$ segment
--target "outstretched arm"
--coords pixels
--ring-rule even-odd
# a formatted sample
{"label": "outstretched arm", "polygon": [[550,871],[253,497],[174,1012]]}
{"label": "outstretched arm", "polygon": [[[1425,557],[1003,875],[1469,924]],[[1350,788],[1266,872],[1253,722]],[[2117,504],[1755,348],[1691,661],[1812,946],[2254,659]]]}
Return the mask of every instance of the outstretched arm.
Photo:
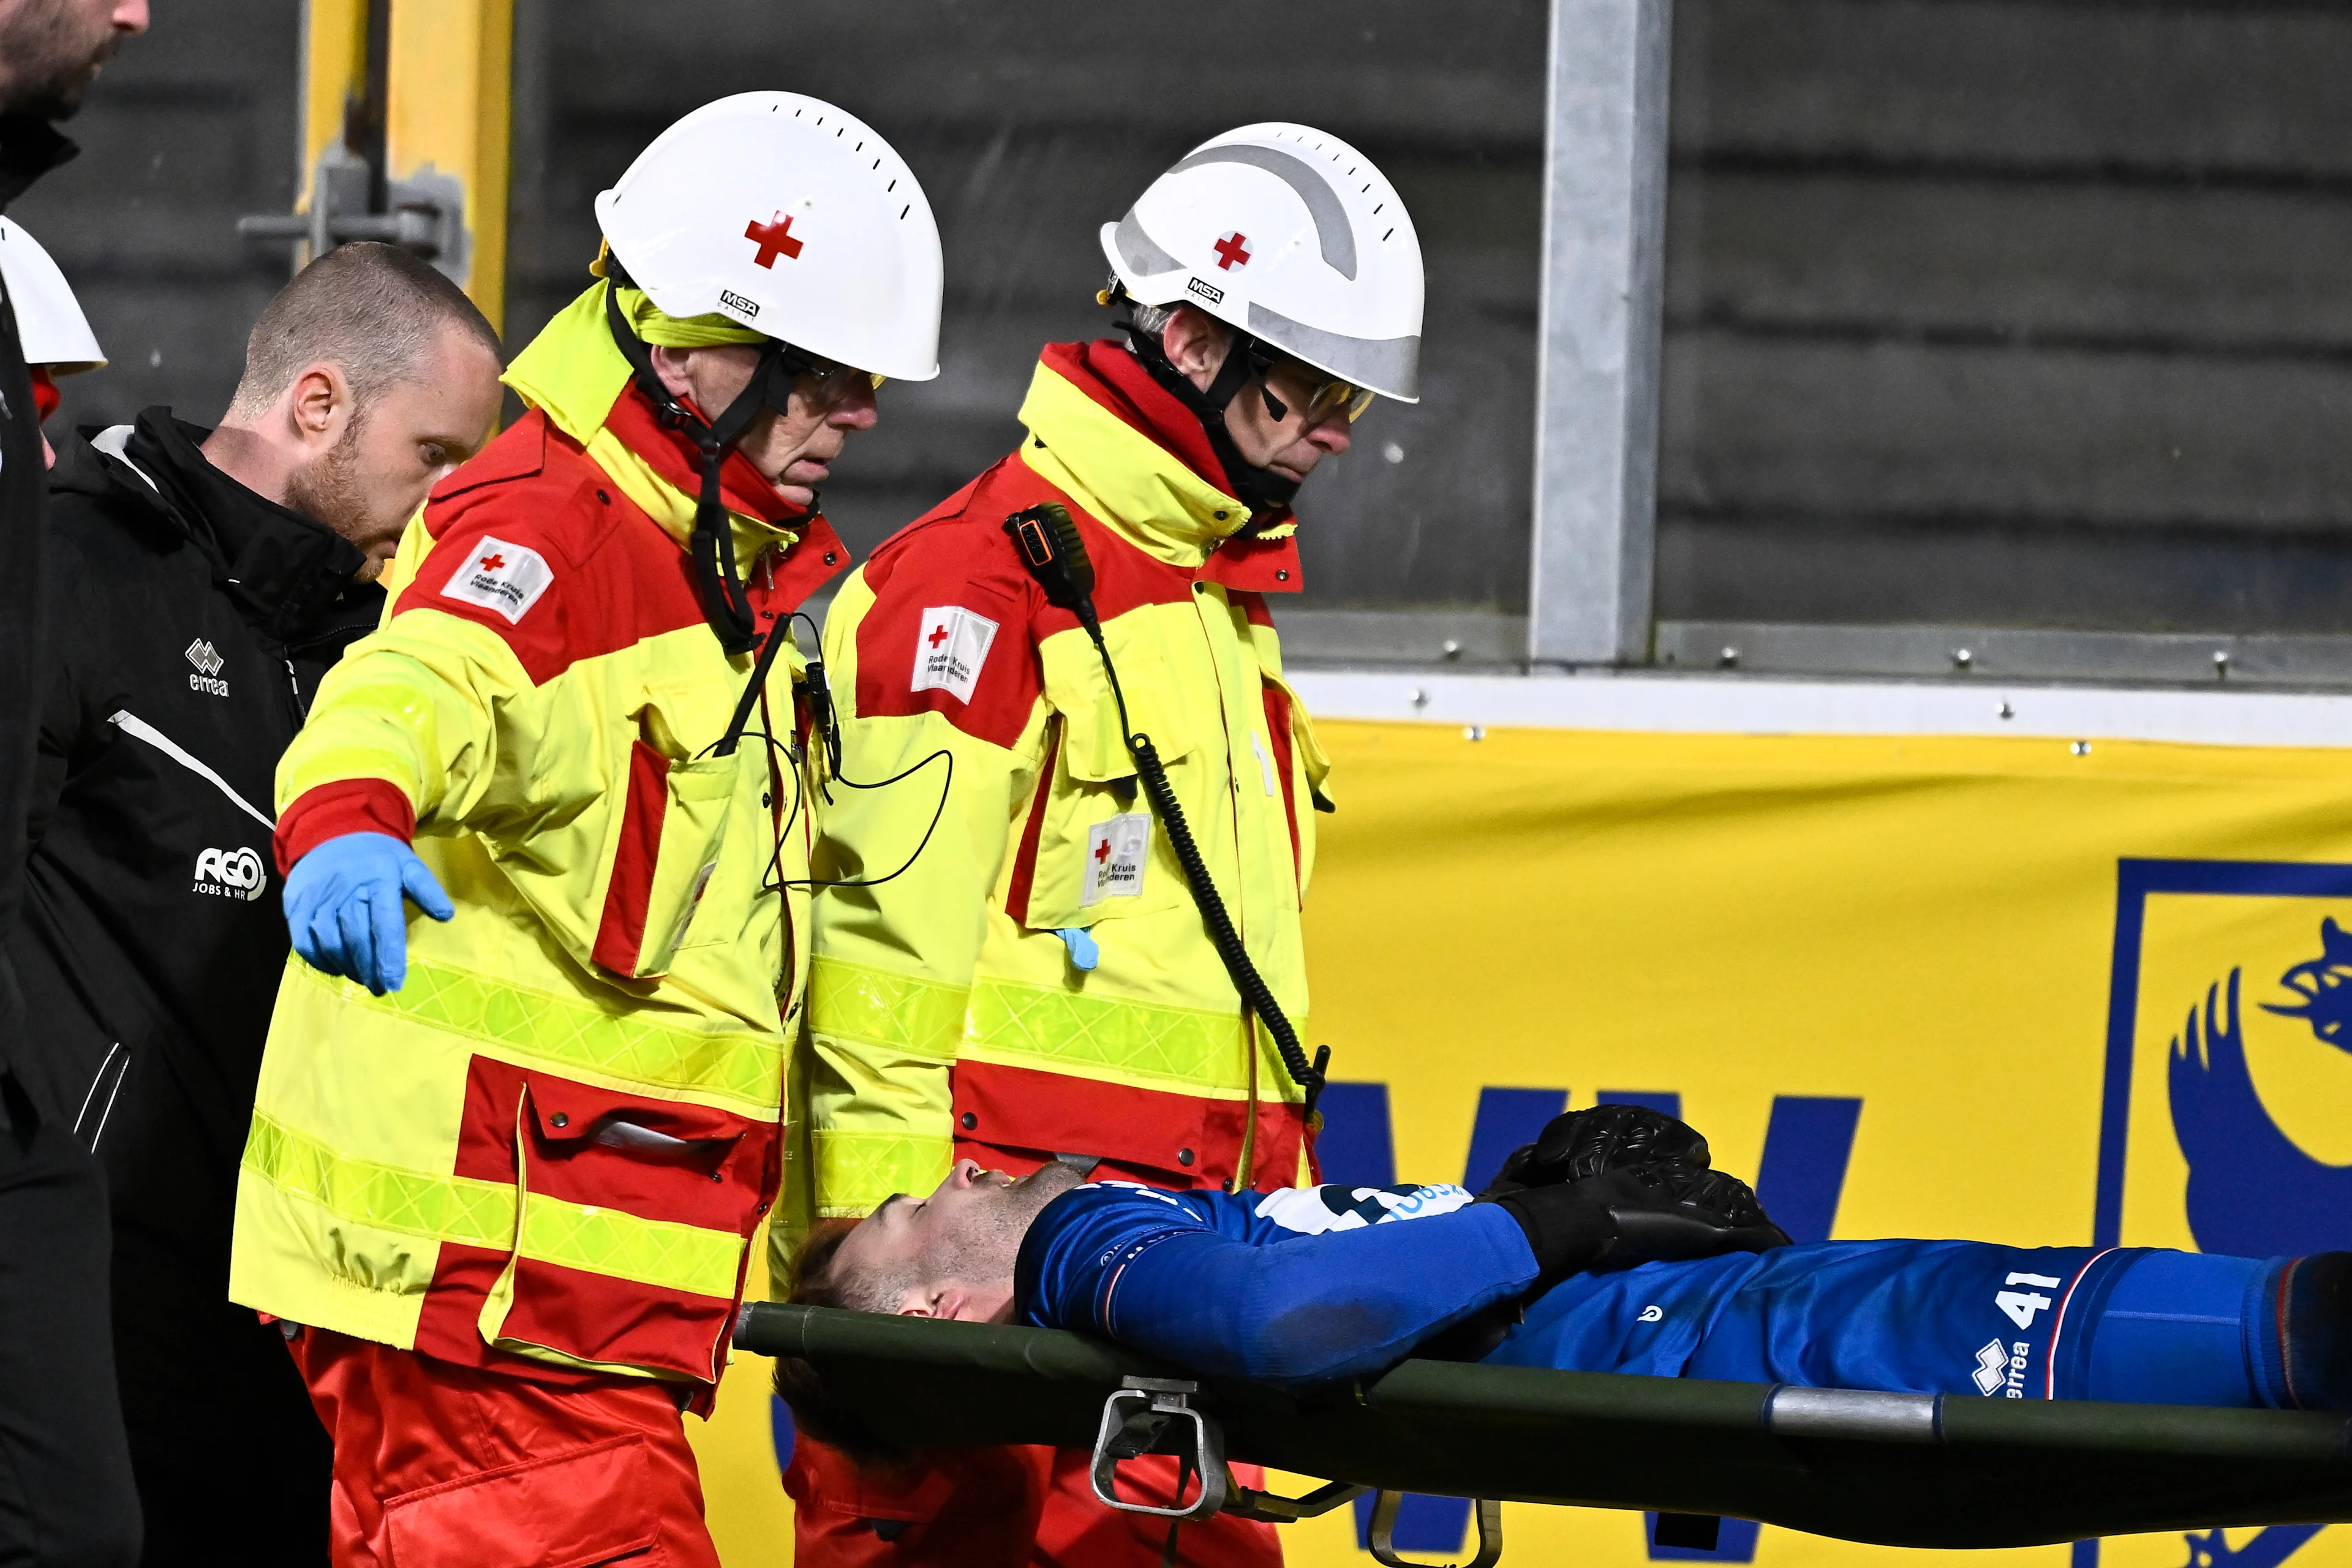
{"label": "outstretched arm", "polygon": [[1666,1163],[1614,1171],[1470,1204],[1461,1188],[1313,1188],[1266,1194],[1171,1194],[1107,1184],[1066,1194],[1042,1213],[1023,1247],[1016,1292],[1033,1322],[1099,1333],[1207,1373],[1285,1384],[1314,1384],[1379,1369],[1487,1306],[1539,1293],[1571,1274],[1600,1265],[1696,1258],[1788,1245],[1744,1184],[1718,1173]]}
{"label": "outstretched arm", "polygon": [[1062,1302],[1063,1326],[1091,1331],[1209,1374],[1307,1385],[1377,1371],[1409,1354],[1414,1346],[1492,1303],[1519,1296],[1538,1280],[1539,1266],[1518,1223],[1496,1205],[1478,1205],[1410,1223],[1389,1223],[1255,1246],[1203,1229],[1168,1230],[1108,1262],[1097,1288]]}

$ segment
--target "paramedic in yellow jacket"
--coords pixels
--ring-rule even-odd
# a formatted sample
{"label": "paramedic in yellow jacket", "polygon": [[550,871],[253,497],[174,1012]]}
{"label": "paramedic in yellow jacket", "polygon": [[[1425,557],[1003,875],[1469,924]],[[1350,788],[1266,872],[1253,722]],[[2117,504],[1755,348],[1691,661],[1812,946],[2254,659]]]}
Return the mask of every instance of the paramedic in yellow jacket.
{"label": "paramedic in yellow jacket", "polygon": [[[1302,126],[1267,122],[1217,136],[1168,169],[1101,237],[1129,340],[1048,345],[1033,374],[1019,448],[879,549],[838,593],[824,634],[829,679],[841,716],[843,780],[862,784],[896,777],[943,751],[954,764],[944,808],[926,844],[937,788],[835,789],[818,863],[830,886],[816,900],[808,1043],[795,1092],[805,1095],[814,1212],[787,1214],[781,1251],[814,1219],[863,1215],[895,1193],[929,1193],[959,1156],[1018,1174],[1058,1155],[1084,1160],[1102,1176],[1168,1186],[1281,1186],[1312,1179],[1304,1077],[1244,1007],[1130,757],[1102,663],[1072,614],[1049,603],[1004,531],[1008,514],[1048,501],[1067,509],[1097,575],[1094,599],[1135,730],[1149,733],[1249,958],[1302,1036],[1309,1007],[1299,908],[1312,871],[1328,764],[1283,670],[1269,601],[1302,587],[1290,499],[1313,468],[1349,447],[1350,425],[1377,394],[1413,401],[1422,308],[1422,258],[1402,202],[1369,160],[1334,137]],[[799,1466],[796,1497],[838,1502],[848,1482]]]}
{"label": "paramedic in yellow jacket", "polygon": [[679,1411],[709,1407],[756,1230],[779,1189],[784,1063],[805,977],[807,856],[816,806],[789,619],[803,596],[846,563],[814,496],[848,436],[871,426],[881,378],[934,375],[941,273],[936,229],[913,174],[872,130],[817,100],[767,91],[712,102],[664,132],[595,206],[607,246],[595,283],[519,356],[506,377],[530,412],[439,487],[402,547],[386,623],[340,665],[278,773],[278,851],[294,948],[269,1037],[240,1184],[231,1296],[280,1321],[335,1444],[335,1562],[587,1562],[649,1548],[667,1563],[714,1563]]}

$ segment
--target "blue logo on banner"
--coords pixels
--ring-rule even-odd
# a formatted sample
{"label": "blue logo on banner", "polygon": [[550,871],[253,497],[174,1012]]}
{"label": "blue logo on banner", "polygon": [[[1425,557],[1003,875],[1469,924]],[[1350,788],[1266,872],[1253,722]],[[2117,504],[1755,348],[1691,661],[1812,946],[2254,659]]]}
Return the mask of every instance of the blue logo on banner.
{"label": "blue logo on banner", "polygon": [[[2352,1246],[2352,1167],[2330,1165],[2310,1156],[2276,1125],[2256,1091],[2247,1063],[2240,1011],[2241,970],[2232,967],[2226,981],[2209,988],[2201,1008],[2192,1008],[2171,1047],[2168,1085],[2172,1124],[2189,1169],[2186,1207],[2190,1228],[2201,1251],[2257,1258],[2300,1254]],[[2266,1011],[2306,1019],[2319,1041],[2352,1050],[2337,1037],[2352,992],[2336,993],[2348,971],[2336,963],[2337,944],[2351,942],[2330,918],[2322,922],[2327,955],[2288,970],[2281,984],[2297,990],[2296,980],[2324,976],[2326,989],[2308,992],[2311,1002],[2301,1007],[2262,1004]]]}
{"label": "blue logo on banner", "polygon": [[[2172,1043],[2167,1085],[2171,1122],[2190,1171],[2187,1211],[2192,1234],[2202,1249],[2262,1258],[2352,1245],[2352,1167],[2331,1166],[2310,1156],[2280,1129],[2256,1093],[2246,1062],[2241,1009],[2242,968],[2232,967],[2187,1015]],[[2093,1243],[2119,1246],[2147,900],[2154,894],[2184,894],[2263,898],[2352,899],[2352,866],[2265,862],[2124,859],[2119,864]],[[2317,924],[2318,956],[2286,969],[2280,983],[2300,1001],[2262,1005],[2268,1012],[2305,1019],[2317,1039],[2339,1049],[2352,1049],[2343,1037],[2352,1014],[2352,940],[2328,917]]]}
{"label": "blue logo on banner", "polygon": [[[2200,1249],[2268,1258],[2352,1246],[2352,1167],[2330,1165],[2307,1153],[2279,1126],[2261,1100],[2248,1068],[2241,1007],[2243,966],[2234,965],[2193,1002],[2169,1045],[2166,1088],[2171,1126],[2189,1171],[2186,1198],[2187,1222]],[[2267,899],[2352,899],[2352,866],[2273,862],[2124,859],[2119,864],[2094,1237],[2097,1247],[2119,1246],[2147,900],[2153,895],[2184,894]],[[2297,1000],[2258,1005],[2268,1013],[2304,1020],[2318,1042],[2352,1052],[2352,935],[2323,915],[2315,931],[2318,955],[2286,968],[2278,983]],[[2320,1526],[2267,1528],[2233,1552],[2221,1531],[2187,1536],[2188,1568],[2273,1568],[2314,1538]],[[2096,1564],[2096,1542],[2075,1543],[2074,1568]]]}

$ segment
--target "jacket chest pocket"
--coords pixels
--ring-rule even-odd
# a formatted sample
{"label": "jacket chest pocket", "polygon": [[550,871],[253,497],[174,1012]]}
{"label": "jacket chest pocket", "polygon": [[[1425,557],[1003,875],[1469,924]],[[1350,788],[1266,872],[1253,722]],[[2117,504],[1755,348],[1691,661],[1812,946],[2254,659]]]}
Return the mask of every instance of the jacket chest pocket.
{"label": "jacket chest pocket", "polygon": [[[1127,749],[1107,679],[1090,647],[1066,684],[1049,664],[1046,697],[1056,710],[1047,758],[1013,872],[1016,887],[1026,873],[1026,906],[1013,908],[1014,916],[1033,931],[1083,927],[1164,910],[1189,898],[1181,865]],[[1181,694],[1173,687],[1164,658],[1149,643],[1114,651],[1132,724],[1149,736],[1199,837],[1206,802],[1196,803],[1187,787],[1198,751]]]}
{"label": "jacket chest pocket", "polygon": [[677,761],[640,738],[632,743],[628,788],[593,956],[600,965],[631,978],[652,978],[667,973],[680,950],[727,939],[742,922],[725,919],[709,906],[743,896],[724,866],[736,797],[757,754],[741,747],[732,754]]}

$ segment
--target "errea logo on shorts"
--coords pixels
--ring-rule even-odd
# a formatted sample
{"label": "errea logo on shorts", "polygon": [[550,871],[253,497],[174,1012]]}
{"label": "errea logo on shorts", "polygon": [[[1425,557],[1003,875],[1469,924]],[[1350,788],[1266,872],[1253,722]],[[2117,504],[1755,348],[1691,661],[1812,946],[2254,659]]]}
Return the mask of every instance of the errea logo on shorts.
{"label": "errea logo on shorts", "polygon": [[551,584],[552,573],[543,557],[534,550],[492,537],[485,537],[472,549],[445,585],[441,595],[493,609],[510,624],[517,624]]}
{"label": "errea logo on shorts", "polygon": [[2024,1398],[2024,1377],[2030,1359],[2031,1343],[2019,1340],[2007,1346],[1997,1339],[1981,1347],[1975,1354],[1976,1368],[1969,1376],[1982,1395],[1990,1397],[2005,1391],[2008,1398]]}
{"label": "errea logo on shorts", "polygon": [[192,891],[199,894],[256,901],[261,898],[268,884],[264,863],[258,853],[248,847],[226,849],[206,848],[197,858]]}
{"label": "errea logo on shorts", "polygon": [[926,607],[918,624],[910,691],[940,689],[967,703],[971,700],[979,676],[999,628],[999,622],[960,606]]}

